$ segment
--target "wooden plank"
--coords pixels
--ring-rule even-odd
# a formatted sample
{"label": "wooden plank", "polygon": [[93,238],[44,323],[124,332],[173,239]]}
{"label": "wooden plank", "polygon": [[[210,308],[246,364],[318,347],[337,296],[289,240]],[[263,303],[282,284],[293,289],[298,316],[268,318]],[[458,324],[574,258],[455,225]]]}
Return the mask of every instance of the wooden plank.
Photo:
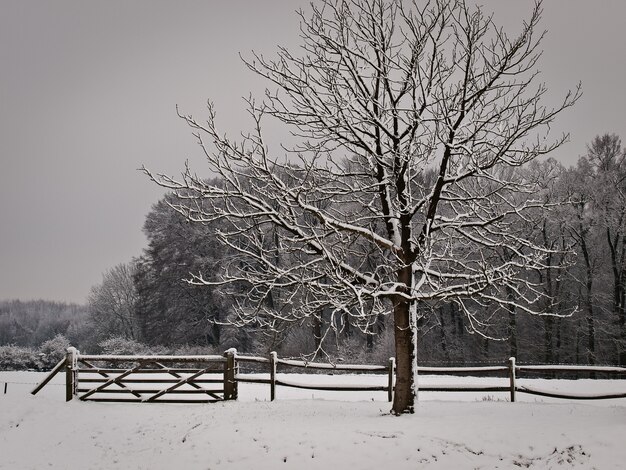
{"label": "wooden plank", "polygon": [[391,402],[393,401],[394,384],[395,364],[395,359],[396,358],[392,357],[389,359],[389,363],[388,368],[389,366],[388,375],[388,386],[387,384],[388,392],[388,401]]}
{"label": "wooden plank", "polygon": [[224,400],[237,400],[237,381],[235,380],[236,372],[236,364],[235,359],[236,349],[231,349],[226,351],[224,355],[227,361],[224,365]]}
{"label": "wooden plank", "polygon": [[515,403],[516,399],[516,374],[515,357],[509,357],[509,370],[510,392],[510,401]]}
{"label": "wooden plank", "polygon": [[[198,371],[198,368],[188,369],[177,369],[169,368],[165,369],[153,368],[148,369],[142,369],[137,371],[136,374],[166,374],[171,372],[176,373],[194,373]],[[107,374],[118,373],[127,369],[113,368],[100,368],[94,366],[94,368],[79,368],[77,372],[89,374],[96,374],[103,373]],[[223,372],[222,368],[215,369],[211,368],[207,368],[207,374],[218,374],[221,376]]]}
{"label": "wooden plank", "polygon": [[214,403],[223,401],[224,400],[210,399],[201,399],[203,400],[195,399],[182,400],[170,399],[160,399],[155,401],[149,402],[135,398],[120,399],[114,398],[90,398],[89,401],[94,402],[124,403],[161,403],[184,404],[201,404]]}
{"label": "wooden plank", "polygon": [[[50,372],[42,382],[34,388],[31,392],[32,395],[35,395],[52,380],[52,378],[56,376],[59,372],[65,368],[66,362],[66,358],[62,358],[57,364]],[[5,392],[6,394],[6,389]]]}
{"label": "wooden plank", "polygon": [[615,399],[626,398],[626,393],[598,394],[572,394],[552,392],[528,387],[526,386],[521,386],[516,389],[520,392],[539,396],[563,399],[588,400]]}
{"label": "wooden plank", "polygon": [[518,371],[536,371],[559,372],[565,372],[569,371],[580,372],[602,372],[609,373],[626,374],[626,368],[622,367],[608,366],[599,366],[577,365],[518,365],[516,367]]}
{"label": "wooden plank", "polygon": [[126,355],[81,355],[80,358],[90,361],[123,362],[137,362],[152,363],[156,361],[163,362],[173,362],[177,363],[186,362],[205,362],[222,363],[226,362],[225,358],[219,355],[205,355],[183,356],[161,355],[140,355],[136,356]]}
{"label": "wooden plank", "polygon": [[76,393],[76,374],[75,370],[77,366],[77,362],[76,358],[78,351],[72,347],[68,347],[65,360],[66,380],[66,401],[71,401]]}
{"label": "wooden plank", "polygon": [[[132,390],[138,393],[149,394],[162,391],[159,389],[134,389],[136,390],[121,389],[117,390],[109,388],[106,388],[96,393],[101,394],[131,394]],[[219,393],[223,393],[223,389],[207,390],[203,390],[194,389],[192,390],[176,390],[168,393],[171,394],[206,394],[210,391],[209,395]],[[90,388],[79,388],[76,392],[85,392],[90,391]],[[221,400],[221,397],[218,397],[214,399]]]}
{"label": "wooden plank", "polygon": [[273,401],[275,400],[276,376],[277,368],[277,352],[272,351],[269,358],[270,364],[270,400]]}
{"label": "wooden plank", "polygon": [[267,384],[271,384],[271,379],[264,379],[260,378],[246,377],[242,375],[235,375],[235,380],[240,383],[246,383]]}
{"label": "wooden plank", "polygon": [[[148,384],[152,383],[155,384],[159,384],[178,383],[179,380],[175,379],[142,379],[138,378],[126,377],[123,382],[126,383]],[[217,379],[195,379],[193,383],[200,384],[212,384],[223,383],[223,378]],[[103,383],[107,380],[103,378],[81,378],[79,383]]]}
{"label": "wooden plank", "polygon": [[452,374],[476,372],[508,372],[508,366],[491,366],[469,367],[432,367],[418,366],[417,368],[419,373],[423,372],[437,374],[435,373],[448,374]]}
{"label": "wooden plank", "polygon": [[419,388],[420,392],[424,391],[433,392],[509,392],[510,388],[507,386],[485,386],[463,385],[435,385],[431,386],[427,385],[423,385]]}
{"label": "wooden plank", "polygon": [[237,362],[261,363],[266,364],[270,362],[271,361],[267,358],[263,357],[251,356],[246,356],[236,355],[236,358]]}
{"label": "wooden plank", "polygon": [[343,364],[335,364],[317,363],[284,359],[277,359],[277,363],[293,367],[313,369],[328,370],[363,372],[387,372],[387,365],[382,366],[378,365],[365,365]]}
{"label": "wooden plank", "polygon": [[325,391],[387,391],[387,386],[354,385],[345,385],[311,384],[306,384],[287,381],[280,379],[276,379],[276,385],[286,386],[289,387],[303,389]]}

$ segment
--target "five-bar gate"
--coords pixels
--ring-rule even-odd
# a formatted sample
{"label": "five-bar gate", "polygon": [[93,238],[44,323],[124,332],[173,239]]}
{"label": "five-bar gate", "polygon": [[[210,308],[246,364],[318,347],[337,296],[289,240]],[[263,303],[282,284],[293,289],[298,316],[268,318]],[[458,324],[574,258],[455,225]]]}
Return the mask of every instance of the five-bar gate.
{"label": "five-bar gate", "polygon": [[234,351],[228,351],[222,356],[217,355],[195,356],[174,356],[160,355],[150,356],[98,355],[81,355],[75,348],[70,348],[65,359],[66,381],[66,401],[76,398],[86,401],[123,402],[202,403],[236,399],[237,392],[235,355]]}

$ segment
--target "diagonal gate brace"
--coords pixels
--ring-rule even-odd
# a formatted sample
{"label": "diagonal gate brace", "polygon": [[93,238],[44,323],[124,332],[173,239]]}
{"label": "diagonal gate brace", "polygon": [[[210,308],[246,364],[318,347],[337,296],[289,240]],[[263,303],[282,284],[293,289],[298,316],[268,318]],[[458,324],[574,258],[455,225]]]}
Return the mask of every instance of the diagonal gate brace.
{"label": "diagonal gate brace", "polygon": [[[99,370],[92,364],[84,360],[79,358],[78,361],[83,364],[93,369],[98,370],[98,374],[105,378],[110,379],[110,378],[115,379],[115,377],[112,377],[108,374]],[[117,383],[117,385],[118,385],[134,395],[139,398],[142,398],[141,394],[133,390],[121,382]]]}
{"label": "diagonal gate brace", "polygon": [[[208,395],[217,400],[222,400],[222,397],[219,396],[211,391],[205,389],[199,385],[194,382],[188,382],[188,384],[197,390],[202,390]],[[184,377],[177,373],[171,370],[166,366],[158,362],[155,362],[155,366],[156,365],[174,377],[179,379],[183,379]]]}
{"label": "diagonal gate brace", "polygon": [[188,377],[183,378],[178,382],[167,389],[162,390],[148,398],[144,398],[141,402],[149,402],[154,401],[161,396],[167,393],[169,393],[185,384],[189,383],[198,377],[206,373],[211,367],[207,367]]}
{"label": "diagonal gate brace", "polygon": [[152,361],[139,361],[138,365],[132,368],[127,370],[118,376],[112,377],[106,382],[95,388],[87,392],[78,398],[81,400],[85,400],[90,396],[108,387],[113,384],[120,385],[121,380],[125,377],[139,370],[147,363]]}

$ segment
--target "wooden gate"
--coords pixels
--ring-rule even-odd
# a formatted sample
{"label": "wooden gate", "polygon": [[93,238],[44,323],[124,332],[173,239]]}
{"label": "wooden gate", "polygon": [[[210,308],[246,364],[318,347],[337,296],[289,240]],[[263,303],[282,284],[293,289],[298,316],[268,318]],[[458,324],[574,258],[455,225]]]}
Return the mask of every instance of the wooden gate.
{"label": "wooden gate", "polygon": [[235,356],[234,351],[228,351],[222,356],[217,355],[197,356],[125,356],[103,355],[82,355],[73,348],[69,348],[66,360],[66,401],[76,398],[85,401],[123,402],[202,403],[236,399],[237,393]]}

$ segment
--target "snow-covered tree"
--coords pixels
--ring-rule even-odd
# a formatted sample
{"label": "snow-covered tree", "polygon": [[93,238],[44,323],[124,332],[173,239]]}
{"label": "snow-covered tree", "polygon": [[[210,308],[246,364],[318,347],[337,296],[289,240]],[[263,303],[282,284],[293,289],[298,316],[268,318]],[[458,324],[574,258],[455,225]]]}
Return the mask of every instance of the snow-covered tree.
{"label": "snow-covered tree", "polygon": [[613,292],[612,293],[612,308],[615,324],[619,333],[616,348],[618,352],[616,361],[621,365],[626,364],[626,150],[621,149],[621,139],[615,134],[605,134],[600,136],[596,136],[588,147],[588,154],[586,158],[591,166],[591,174],[594,190],[594,203],[596,216],[598,220],[598,227],[606,241],[609,254]]}
{"label": "snow-covered tree", "polygon": [[[176,208],[192,222],[223,221],[218,239],[237,254],[221,273],[220,283],[245,283],[248,297],[238,308],[238,321],[274,328],[285,322],[299,322],[324,312],[333,325],[349,322],[366,331],[382,315],[392,314],[397,368],[393,413],[412,411],[417,390],[415,357],[418,321],[432,308],[420,308],[433,301],[454,302],[457,312],[478,332],[487,320],[482,313],[518,311],[535,312],[541,308],[544,291],[530,280],[529,270],[545,269],[547,247],[521,236],[512,226],[529,211],[546,204],[533,198],[536,187],[513,170],[558,147],[566,137],[547,142],[545,134],[557,114],[577,101],[578,91],[566,93],[560,105],[548,109],[541,103],[547,89],[536,81],[542,31],[537,31],[541,10],[538,2],[516,36],[509,36],[481,9],[460,0],[405,1],[399,0],[325,0],[312,4],[310,17],[300,12],[302,45],[298,52],[280,47],[274,60],[256,54],[245,63],[276,89],[268,91],[263,102],[247,100],[254,128],[237,142],[218,131],[215,111],[210,104],[207,123],[183,115],[194,131],[206,155],[210,171],[221,179],[214,185],[187,169],[180,180],[146,171],[155,182],[197,202],[184,201]],[[288,127],[300,143],[277,149],[264,139],[263,121],[273,117]],[[267,301],[277,290],[281,292],[280,305]],[[196,283],[213,283],[198,273]]]}
{"label": "snow-covered tree", "polygon": [[138,339],[138,328],[135,310],[137,299],[137,294],[134,284],[134,276],[138,267],[134,261],[129,263],[122,263],[105,272],[101,283],[92,287],[87,300],[88,306],[89,320],[93,328],[93,333],[96,338],[103,339],[113,336],[119,336],[128,339]]}

